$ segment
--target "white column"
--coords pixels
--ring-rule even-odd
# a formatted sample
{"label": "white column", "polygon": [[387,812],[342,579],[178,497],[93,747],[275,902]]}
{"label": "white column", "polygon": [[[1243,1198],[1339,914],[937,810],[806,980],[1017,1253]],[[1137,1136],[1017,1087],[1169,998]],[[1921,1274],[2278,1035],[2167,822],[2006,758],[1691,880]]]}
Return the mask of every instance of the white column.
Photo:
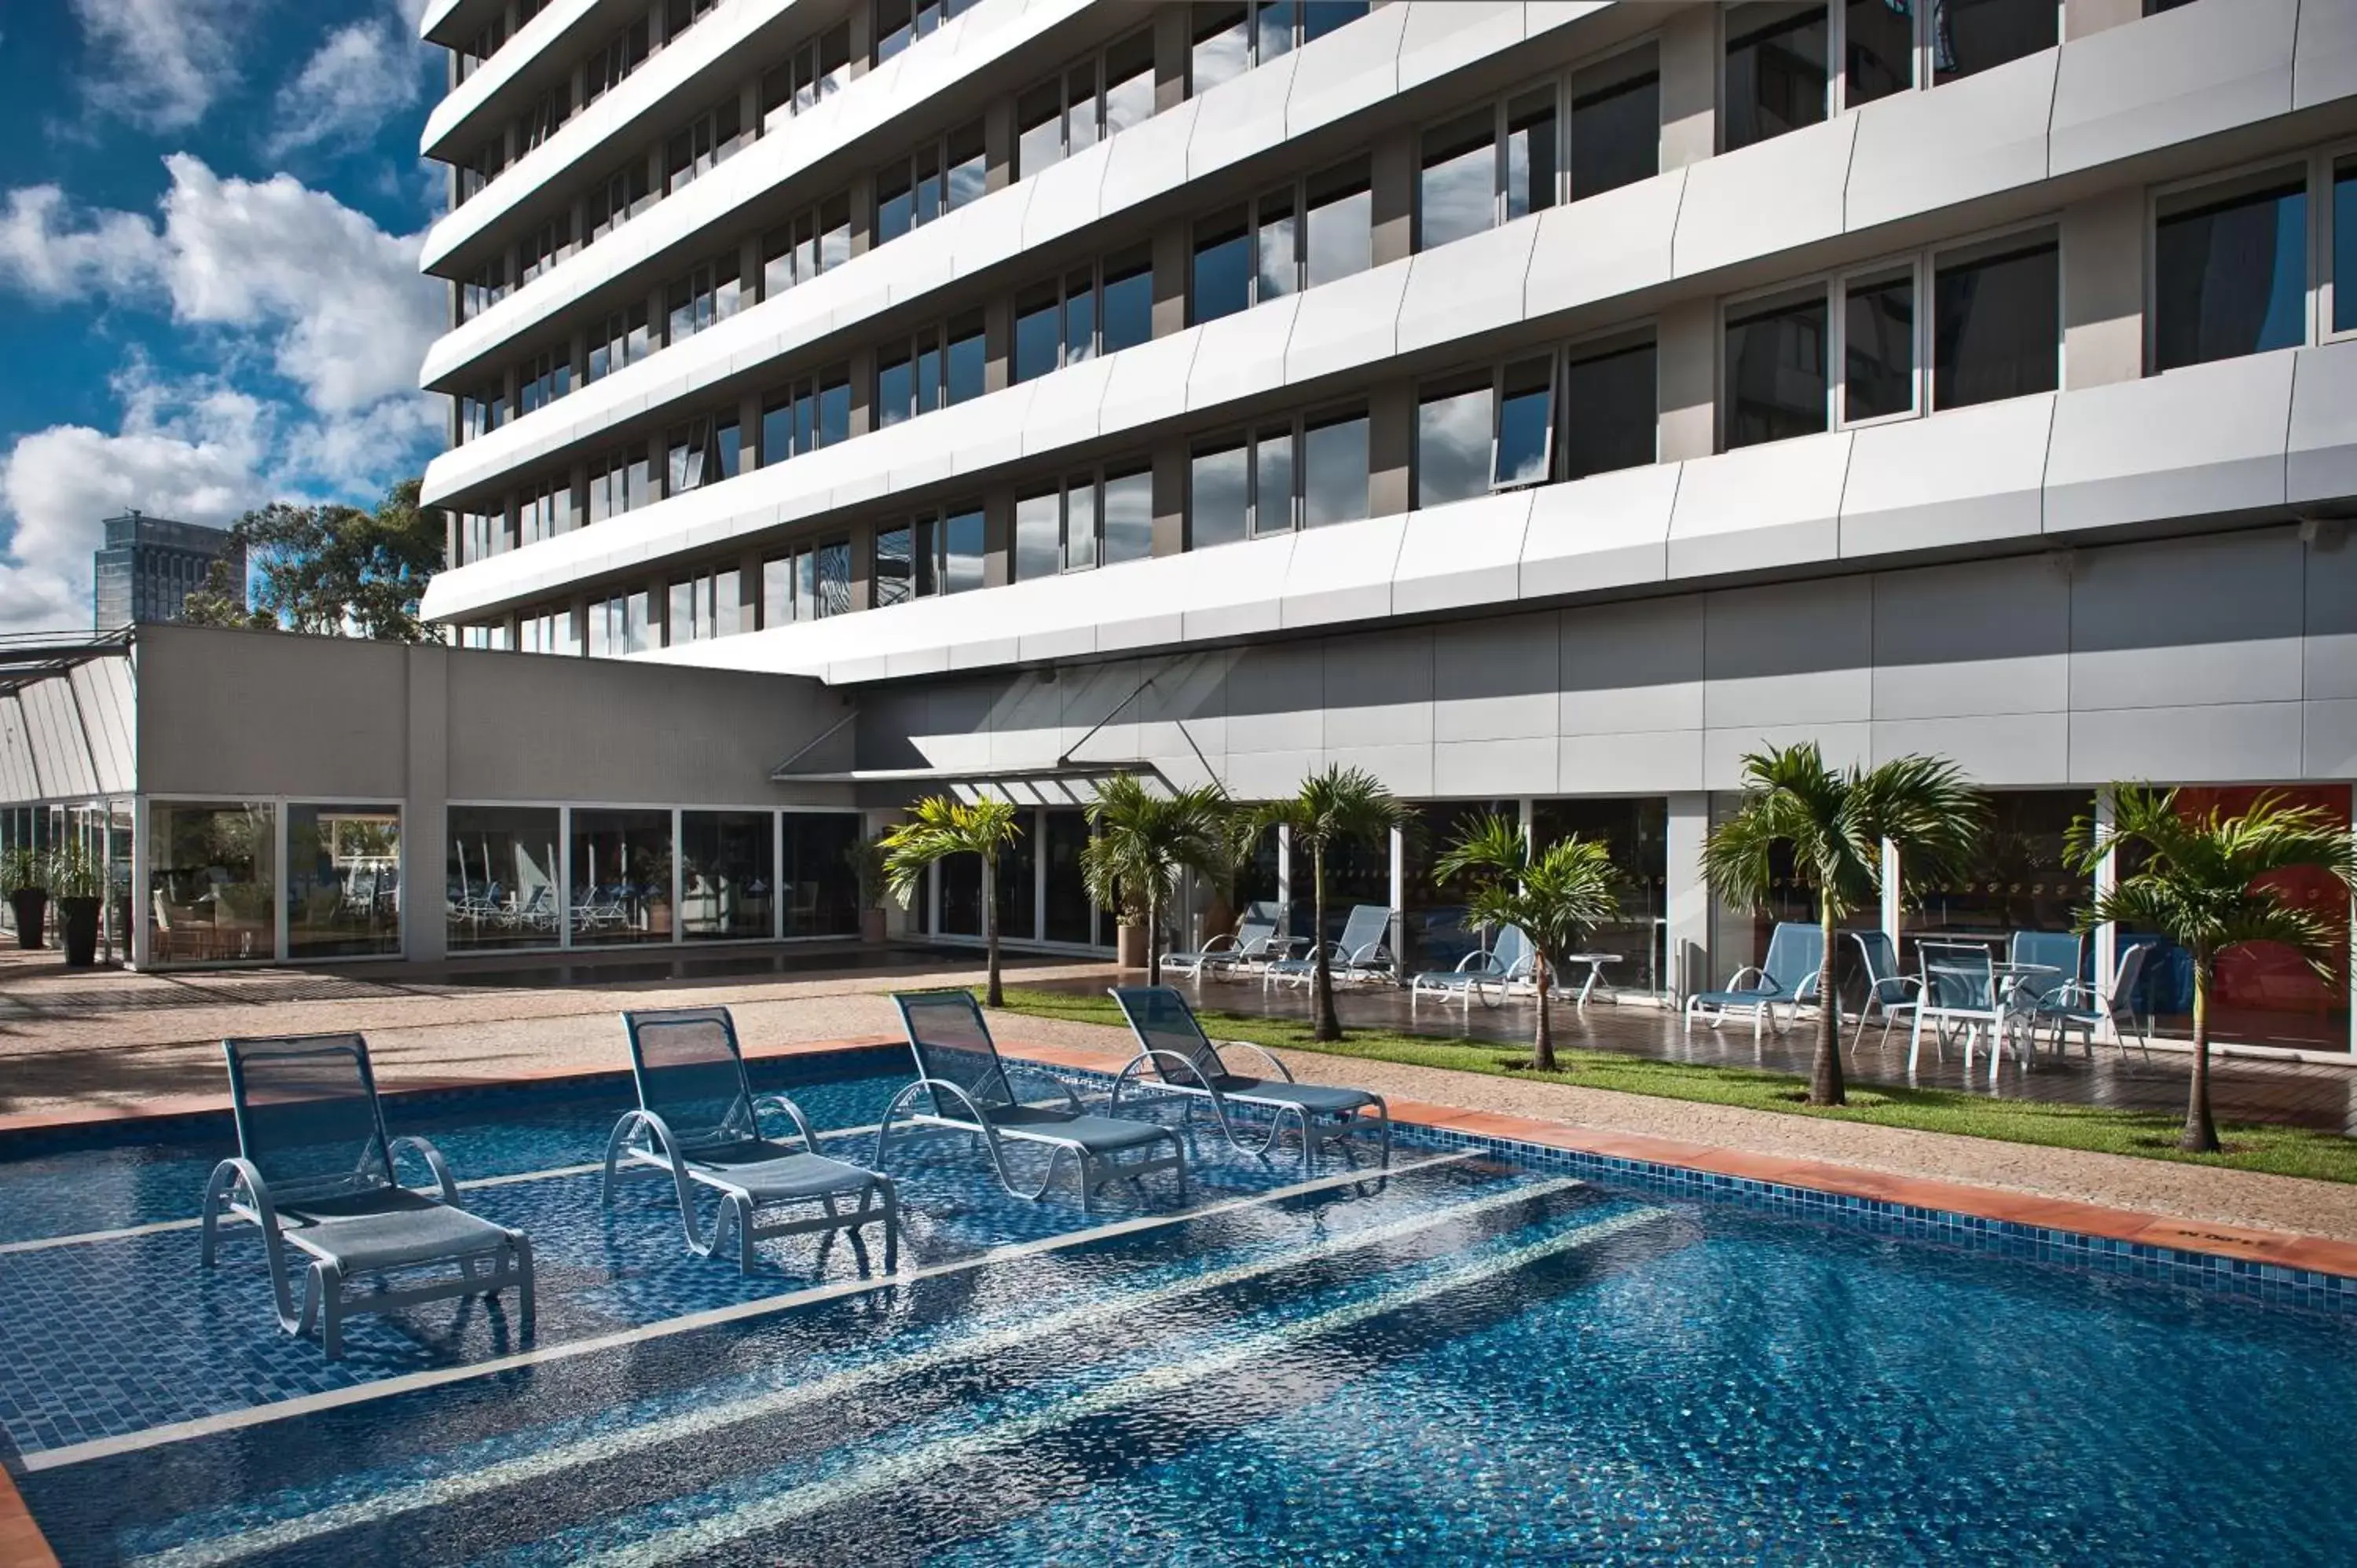
{"label": "white column", "polygon": [[555,871],[558,886],[554,891],[560,949],[570,949],[574,944],[575,923],[572,906],[573,885],[570,806],[562,806],[559,811]]}
{"label": "white column", "polygon": [[281,964],[288,961],[289,940],[286,894],[290,885],[288,860],[289,839],[287,820],[289,802],[282,797],[272,803],[274,843],[272,952],[265,956]]}
{"label": "white column", "polygon": [[772,810],[772,865],[770,881],[770,932],[772,940],[782,940],[786,906],[784,881],[784,812]]}
{"label": "white column", "polygon": [[1664,906],[1668,937],[1667,972],[1661,981],[1674,1004],[1682,1004],[1684,994],[1717,983],[1711,972],[1712,897],[1701,871],[1701,855],[1710,824],[1708,794],[1697,791],[1669,794],[1664,853],[1666,878]]}
{"label": "white column", "polygon": [[128,934],[129,961],[135,970],[147,970],[151,965],[151,924],[153,901],[147,867],[152,849],[148,820],[148,803],[145,796],[133,796],[132,806],[131,929]]}
{"label": "white column", "polygon": [[1880,927],[1890,941],[1895,958],[1900,935],[1902,862],[1898,844],[1886,837],[1881,845],[1881,878]]}
{"label": "white column", "polygon": [[1389,833],[1389,901],[1392,912],[1389,940],[1396,973],[1405,973],[1405,908],[1406,872],[1405,858],[1405,828],[1395,825]]}
{"label": "white column", "polygon": [[675,807],[671,812],[671,905],[673,927],[672,941],[673,945],[683,944],[684,940],[684,920],[683,810]]}
{"label": "white column", "polygon": [[1046,885],[1049,865],[1045,835],[1045,808],[1033,808],[1030,820],[1034,866],[1034,908],[1032,927],[1035,940],[1046,940]]}
{"label": "white column", "polygon": [[[2118,954],[2118,932],[2115,924],[2104,921],[2094,929],[2093,983],[2099,993],[2107,993],[2116,972]],[[2096,790],[2094,807],[2095,831],[2099,843],[2109,840],[2114,833],[2115,805],[2114,795],[2108,787]],[[2101,861],[2094,877],[2093,894],[2099,900],[2115,890],[2118,885],[2116,856]]]}
{"label": "white column", "polygon": [[1281,823],[1277,829],[1277,903],[1283,920],[1280,935],[1295,935],[1291,907],[1292,899],[1290,844],[1290,828]]}

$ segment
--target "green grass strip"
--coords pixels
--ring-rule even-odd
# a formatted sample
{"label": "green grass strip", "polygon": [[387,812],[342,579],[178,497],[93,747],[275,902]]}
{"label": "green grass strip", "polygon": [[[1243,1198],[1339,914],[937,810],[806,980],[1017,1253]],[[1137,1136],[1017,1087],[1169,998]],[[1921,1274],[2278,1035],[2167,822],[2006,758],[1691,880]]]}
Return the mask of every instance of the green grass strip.
{"label": "green grass strip", "polygon": [[[1541,1074],[1517,1065],[1528,1059],[1527,1047],[1501,1041],[1448,1040],[1379,1028],[1352,1028],[1340,1043],[1313,1043],[1308,1023],[1206,1010],[1200,1015],[1214,1036],[1245,1040],[1269,1047],[1474,1072],[1492,1076],[1818,1118],[1973,1136],[2018,1144],[2086,1150],[2341,1182],[2357,1182],[2357,1140],[2329,1132],[2270,1124],[2221,1123],[2222,1155],[2190,1155],[2175,1147],[2182,1119],[2170,1112],[1995,1099],[1953,1090],[1851,1085],[1846,1107],[1822,1108],[1803,1104],[1807,1080],[1796,1075],[1748,1068],[1676,1062],[1591,1049],[1557,1047],[1563,1070]],[[1035,1016],[1118,1027],[1125,1023],[1110,998],[1009,986],[1005,993],[1008,1010]]]}

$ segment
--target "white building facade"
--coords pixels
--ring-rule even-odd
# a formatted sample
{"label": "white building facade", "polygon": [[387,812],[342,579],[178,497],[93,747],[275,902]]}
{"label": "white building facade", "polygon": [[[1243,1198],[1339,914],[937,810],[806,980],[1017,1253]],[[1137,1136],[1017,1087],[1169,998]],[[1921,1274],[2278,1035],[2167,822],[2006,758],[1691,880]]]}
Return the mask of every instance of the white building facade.
{"label": "white building facade", "polygon": [[[1472,810],[1610,838],[1628,880],[1622,982],[1669,993],[1743,962],[1775,914],[1715,908],[1694,861],[1749,750],[1813,738],[1837,762],[1942,753],[1996,794],[1996,831],[1975,872],[1884,912],[1901,934],[2064,927],[2088,890],[2060,865],[2061,834],[2119,779],[2185,784],[2230,805],[2274,785],[2346,817],[2357,768],[2357,0],[1809,0],[1796,4],[1170,4],[1049,0],[436,0],[423,27],[454,59],[424,150],[453,166],[454,209],[428,235],[423,265],[451,283],[452,317],[424,379],[453,398],[452,446],[426,472],[425,499],[451,514],[450,563],[425,606],[465,647],[765,673],[844,700],[791,704],[745,797],[884,810],[930,789],[1002,791],[1036,807],[1001,912],[1017,940],[1092,947],[1110,934],[1076,880],[1087,779],[1127,768],[1265,799],[1332,761],[1362,766],[1421,808],[1425,832],[1348,857],[1330,896],[1398,909],[1402,941],[1446,956],[1450,895],[1426,875],[1433,846]],[[2228,976],[2223,1026],[2252,1043],[2345,1052],[2352,1029],[2346,943],[2332,983],[2261,953]],[[950,875],[913,915],[916,929],[953,940],[979,930],[978,888]],[[1275,845],[1244,891],[1283,897],[1292,875]],[[2183,1002],[2164,962],[2146,1000],[2166,1020]],[[592,768],[570,798],[611,800]]]}

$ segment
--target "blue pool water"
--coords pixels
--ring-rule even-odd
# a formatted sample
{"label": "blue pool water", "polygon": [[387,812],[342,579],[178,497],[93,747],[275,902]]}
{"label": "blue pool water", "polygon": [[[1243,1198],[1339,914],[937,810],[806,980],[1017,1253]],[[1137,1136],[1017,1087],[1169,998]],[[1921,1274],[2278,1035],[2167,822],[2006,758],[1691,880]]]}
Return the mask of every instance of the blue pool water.
{"label": "blue pool water", "polygon": [[[649,1183],[605,1215],[590,1174],[619,1102],[597,1093],[398,1111],[395,1131],[429,1130],[489,1216],[532,1230],[540,1264],[541,1320],[527,1359],[503,1316],[473,1303],[355,1320],[342,1363],[278,1332],[251,1248],[203,1276],[187,1219],[221,1143],[210,1128],[132,1145],[0,1151],[0,1451],[65,1563],[812,1563],[1731,1562],[2345,1563],[2357,1557],[2357,1316],[2271,1305],[2190,1283],[2040,1262],[1405,1143],[1388,1179],[1240,1159],[1200,1139],[1199,1185],[1183,1212],[1156,1186],[1100,1209],[1007,1200],[958,1139],[894,1156],[911,1221],[899,1283],[863,1289],[861,1256],[802,1237],[770,1244],[761,1274],[686,1254],[670,1202]],[[868,1057],[791,1090],[822,1128],[865,1128],[903,1079]],[[864,1159],[871,1135],[849,1131],[830,1144]]]}

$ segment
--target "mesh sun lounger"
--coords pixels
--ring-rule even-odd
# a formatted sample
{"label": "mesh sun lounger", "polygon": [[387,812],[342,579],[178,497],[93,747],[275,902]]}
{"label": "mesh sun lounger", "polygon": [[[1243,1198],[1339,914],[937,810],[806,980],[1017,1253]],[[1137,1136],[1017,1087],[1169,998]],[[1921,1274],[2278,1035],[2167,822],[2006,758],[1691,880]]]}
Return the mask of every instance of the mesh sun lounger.
{"label": "mesh sun lounger", "polygon": [[1535,967],[1526,936],[1518,927],[1503,927],[1491,949],[1468,953],[1454,971],[1420,972],[1410,981],[1411,1005],[1427,994],[1457,1000],[1468,1011],[1476,995],[1491,1007],[1501,1002],[1513,985],[1529,982]]}
{"label": "mesh sun lounger", "polygon": [[[1392,915],[1390,908],[1378,906],[1353,906],[1339,940],[1326,945],[1331,976],[1344,982],[1389,972],[1391,967],[1387,950]],[[1273,961],[1263,968],[1264,986],[1279,983],[1311,984],[1315,977],[1315,949],[1307,954]]]}
{"label": "mesh sun lounger", "polygon": [[[1314,1164],[1319,1146],[1362,1135],[1371,1120],[1380,1130],[1382,1164],[1389,1165],[1392,1124],[1382,1096],[1350,1088],[1297,1083],[1280,1059],[1250,1042],[1227,1042],[1229,1047],[1255,1053],[1277,1075],[1268,1079],[1230,1072],[1218,1046],[1208,1037],[1183,996],[1171,987],[1112,988],[1111,993],[1129,1022],[1141,1049],[1116,1079],[1109,1110],[1117,1114],[1125,1093],[1142,1087],[1182,1099],[1190,1116],[1195,1101],[1208,1102],[1223,1136],[1243,1152],[1263,1157],[1275,1147],[1288,1120],[1301,1131],[1304,1165]],[[1238,1128],[1237,1108],[1268,1118],[1265,1133],[1255,1139]]]}
{"label": "mesh sun lounger", "polygon": [[[757,1240],[790,1235],[847,1230],[856,1244],[858,1228],[879,1222],[885,1230],[884,1273],[896,1270],[899,1211],[893,1182],[879,1174],[820,1154],[807,1118],[788,1096],[752,1094],[728,1010],[716,1007],[624,1012],[640,1106],[621,1115],[608,1140],[602,1198],[610,1208],[619,1176],[634,1171],[673,1176],[688,1248],[698,1257],[712,1255],[733,1219],[741,1270],[749,1273],[757,1267]],[[763,1136],[758,1117],[764,1108],[784,1112],[802,1147]],[[718,1194],[723,1204],[708,1240],[701,1234],[694,1193],[699,1187]],[[761,1221],[763,1210],[792,1210],[796,1217]]]}
{"label": "mesh sun lounger", "polygon": [[[221,1218],[225,1214],[254,1223],[261,1230],[281,1326],[301,1337],[317,1319],[326,1355],[340,1356],[342,1320],[353,1314],[516,1288],[521,1328],[529,1334],[533,1314],[532,1251],[526,1235],[466,1211],[448,1165],[434,1144],[421,1137],[388,1138],[363,1036],[346,1035],[224,1040],[240,1154],[219,1164],[207,1185],[201,1212],[201,1263],[214,1266]],[[393,1160],[404,1149],[418,1155],[433,1176],[434,1191],[413,1190],[398,1182]],[[302,1311],[294,1308],[285,1251],[290,1245],[309,1259]],[[386,1287],[347,1297],[346,1283],[361,1276],[378,1276]],[[436,1265],[455,1266],[456,1273],[421,1281],[410,1276]]]}
{"label": "mesh sun lounger", "polygon": [[1199,983],[1206,973],[1231,973],[1254,964],[1266,964],[1290,951],[1291,942],[1278,935],[1280,918],[1256,905],[1239,923],[1233,934],[1223,933],[1209,940],[1202,949],[1190,952],[1165,954],[1162,961],[1165,970],[1191,975]]}
{"label": "mesh sun lounger", "polygon": [[1823,930],[1814,924],[1787,921],[1774,926],[1764,963],[1741,969],[1724,989],[1697,993],[1688,997],[1684,1011],[1685,1030],[1690,1033],[1697,1016],[1707,1016],[1715,1029],[1729,1016],[1749,1015],[1752,1022],[1756,1041],[1779,1005],[1786,1009],[1786,1027],[1796,1017],[1800,1006],[1816,1003],[1818,982],[1824,957]]}
{"label": "mesh sun lounger", "polygon": [[[1186,1197],[1186,1146],[1178,1132],[1153,1122],[1088,1114],[1069,1087],[1043,1072],[1012,1069],[1053,1084],[1066,1103],[1060,1107],[1026,1104],[1015,1096],[1009,1069],[999,1057],[979,1006],[967,991],[895,993],[920,1078],[896,1097],[880,1120],[875,1164],[884,1169],[888,1146],[899,1122],[971,1135],[982,1141],[1003,1187],[1013,1197],[1034,1202],[1044,1195],[1066,1155],[1074,1165],[1083,1212],[1090,1211],[1095,1193],[1108,1182],[1171,1170],[1181,1203]],[[1009,1144],[1031,1144],[1048,1149],[1047,1165],[1028,1191],[1015,1176],[1007,1157]]]}

